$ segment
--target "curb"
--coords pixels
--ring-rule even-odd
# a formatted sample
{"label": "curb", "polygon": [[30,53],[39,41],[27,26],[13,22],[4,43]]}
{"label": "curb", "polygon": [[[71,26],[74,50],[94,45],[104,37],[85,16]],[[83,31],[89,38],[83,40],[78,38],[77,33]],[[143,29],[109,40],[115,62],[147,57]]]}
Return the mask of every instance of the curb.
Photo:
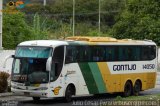
{"label": "curb", "polygon": [[11,92],[8,92],[4,93],[0,93],[0,97],[13,96],[13,93]]}

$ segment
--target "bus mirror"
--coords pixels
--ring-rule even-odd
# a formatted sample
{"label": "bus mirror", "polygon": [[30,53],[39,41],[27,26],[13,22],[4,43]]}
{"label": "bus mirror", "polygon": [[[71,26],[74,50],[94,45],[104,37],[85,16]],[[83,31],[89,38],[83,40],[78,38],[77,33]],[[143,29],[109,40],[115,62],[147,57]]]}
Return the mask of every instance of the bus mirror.
{"label": "bus mirror", "polygon": [[11,58],[15,58],[15,55],[11,55]]}
{"label": "bus mirror", "polygon": [[47,59],[46,66],[46,71],[51,71],[51,67],[52,57],[50,57]]}
{"label": "bus mirror", "polygon": [[10,55],[6,57],[5,58],[3,65],[3,68],[6,68],[6,64],[7,60],[11,58],[15,58],[15,55]]}

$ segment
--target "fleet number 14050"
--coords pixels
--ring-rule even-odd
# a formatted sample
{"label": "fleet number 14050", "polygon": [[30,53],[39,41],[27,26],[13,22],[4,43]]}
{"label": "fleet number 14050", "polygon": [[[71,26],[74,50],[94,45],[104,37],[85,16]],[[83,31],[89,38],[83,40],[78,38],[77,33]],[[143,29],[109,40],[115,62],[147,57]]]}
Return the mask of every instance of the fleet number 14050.
{"label": "fleet number 14050", "polygon": [[155,69],[155,64],[145,64],[144,66],[143,64],[143,69]]}

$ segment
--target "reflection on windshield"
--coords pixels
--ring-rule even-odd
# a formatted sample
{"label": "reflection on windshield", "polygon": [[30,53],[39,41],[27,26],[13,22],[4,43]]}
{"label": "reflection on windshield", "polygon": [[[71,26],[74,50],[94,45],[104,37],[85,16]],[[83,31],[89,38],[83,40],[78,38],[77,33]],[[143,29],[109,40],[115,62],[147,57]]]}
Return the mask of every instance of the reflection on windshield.
{"label": "reflection on windshield", "polygon": [[[46,59],[30,58],[18,58],[20,59],[15,59],[13,65],[12,79],[13,81],[24,82],[29,81],[27,82],[34,83],[45,83],[49,81],[49,75],[47,71],[46,70],[46,65],[47,57]],[[26,76],[27,74],[27,78],[23,78],[23,76]],[[24,80],[25,79],[27,80]]]}
{"label": "reflection on windshield", "polygon": [[52,49],[48,47],[18,47],[16,51],[16,52],[15,56],[18,57],[24,57],[39,58],[49,58],[47,57],[51,56]]}

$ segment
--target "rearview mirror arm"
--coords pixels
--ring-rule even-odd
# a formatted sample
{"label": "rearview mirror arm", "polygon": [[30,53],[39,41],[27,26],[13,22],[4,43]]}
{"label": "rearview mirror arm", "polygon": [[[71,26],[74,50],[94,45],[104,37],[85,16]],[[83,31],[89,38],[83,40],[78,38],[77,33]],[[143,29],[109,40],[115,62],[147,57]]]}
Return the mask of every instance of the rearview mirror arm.
{"label": "rearview mirror arm", "polygon": [[16,57],[13,55],[9,55],[7,56],[6,56],[4,61],[3,64],[3,68],[6,68],[6,63],[8,59]]}

